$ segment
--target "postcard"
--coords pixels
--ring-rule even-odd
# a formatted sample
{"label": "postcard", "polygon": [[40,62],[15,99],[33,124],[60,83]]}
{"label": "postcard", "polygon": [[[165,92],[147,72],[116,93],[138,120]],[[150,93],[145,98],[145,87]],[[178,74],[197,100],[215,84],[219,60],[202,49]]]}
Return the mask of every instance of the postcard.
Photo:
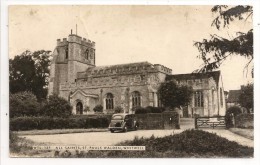
{"label": "postcard", "polygon": [[254,103],[253,6],[246,5],[102,5],[10,5],[8,9],[9,33],[9,139],[9,156],[21,158],[25,157],[40,158],[254,158]]}

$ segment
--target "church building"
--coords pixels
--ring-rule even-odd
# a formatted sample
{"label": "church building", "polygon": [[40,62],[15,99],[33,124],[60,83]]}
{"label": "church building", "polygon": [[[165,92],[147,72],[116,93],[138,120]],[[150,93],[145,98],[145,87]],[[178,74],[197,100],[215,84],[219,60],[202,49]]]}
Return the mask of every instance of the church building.
{"label": "church building", "polygon": [[194,92],[191,105],[183,109],[183,116],[192,117],[195,113],[202,116],[225,115],[225,101],[221,76],[220,72],[199,73],[195,73],[179,75],[173,75],[171,69],[159,64],[152,64],[148,62],[143,62],[103,66],[96,66],[95,42],[89,40],[74,34],[70,34],[68,38],[58,39],[56,48],[53,53],[53,59],[51,64],[49,86],[48,90],[48,95],[56,94],[64,98],[70,102],[73,107],[72,114],[93,114],[93,108],[97,105],[102,105],[104,109],[104,113],[112,113],[117,106],[123,107],[125,113],[134,113],[132,108],[151,106],[156,107],[161,106],[159,97],[157,92],[161,82],[174,79],[181,84],[192,85]]}

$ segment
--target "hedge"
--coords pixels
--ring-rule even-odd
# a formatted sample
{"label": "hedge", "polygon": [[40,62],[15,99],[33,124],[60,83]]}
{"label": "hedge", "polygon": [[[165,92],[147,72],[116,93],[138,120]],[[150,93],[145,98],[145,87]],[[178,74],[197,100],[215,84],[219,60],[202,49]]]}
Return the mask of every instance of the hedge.
{"label": "hedge", "polygon": [[[154,113],[140,114],[136,114],[136,117],[139,124],[139,129],[180,129],[179,118],[179,114],[175,112],[170,111],[166,111],[163,113]],[[171,121],[170,119],[171,117]]]}
{"label": "hedge", "polygon": [[148,106],[144,108],[142,107],[137,107],[134,109],[135,113],[135,114],[139,114],[154,113],[161,113],[165,111],[165,109],[161,107],[156,107]]}
{"label": "hedge", "polygon": [[236,106],[231,106],[233,107],[228,108],[226,112],[225,119],[227,129],[228,128],[234,127],[233,120],[235,118],[232,118],[237,116],[237,115],[242,113],[242,111],[240,107]]}
{"label": "hedge", "polygon": [[235,127],[240,128],[252,128],[250,129],[254,128],[254,114],[240,114],[236,116],[235,119]]}
{"label": "hedge", "polygon": [[48,129],[63,129],[84,128],[107,128],[109,124],[110,121],[108,117],[104,117],[92,116],[93,117],[77,118],[78,117],[70,118],[60,118],[40,117],[23,117],[11,118],[10,121],[10,130],[12,131],[27,130],[39,129],[37,130]]}

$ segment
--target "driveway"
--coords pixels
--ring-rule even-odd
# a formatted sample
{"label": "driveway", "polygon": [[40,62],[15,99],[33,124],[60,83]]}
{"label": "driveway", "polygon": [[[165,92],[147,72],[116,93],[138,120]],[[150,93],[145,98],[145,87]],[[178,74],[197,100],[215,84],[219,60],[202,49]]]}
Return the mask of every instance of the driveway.
{"label": "driveway", "polygon": [[156,137],[161,137],[175,133],[179,133],[183,131],[181,130],[140,130],[136,131],[130,131],[126,133],[110,133],[109,131],[105,132],[98,132],[80,133],[66,134],[44,135],[31,135],[21,136],[19,137],[24,137],[27,139],[40,143],[45,143],[59,145],[81,145],[92,146],[97,145],[95,146],[106,145],[114,145],[120,142],[127,140],[132,140],[136,137],[135,136],[139,137],[143,137],[147,138],[152,136],[153,135]]}
{"label": "driveway", "polygon": [[254,147],[254,141],[252,140],[239,135],[235,134],[228,130],[224,129],[202,129],[202,130],[212,133],[216,133],[216,134],[229,140],[232,141],[238,142],[240,144],[245,146]]}
{"label": "driveway", "polygon": [[[144,130],[132,131],[125,133],[120,133],[100,132],[79,133],[67,134],[44,135],[35,135],[19,136],[40,143],[52,144],[57,145],[82,145],[91,146],[114,145],[120,142],[127,140],[133,140],[136,136],[139,137],[143,137],[147,138],[152,136],[153,135],[156,137],[162,137],[168,135],[180,133],[185,130],[183,129],[179,129],[181,130]],[[201,130],[207,131],[211,133],[215,133],[220,136],[229,139],[227,140],[238,142],[239,144],[251,147],[254,147],[254,141],[233,133],[228,130],[224,129],[203,129]]]}
{"label": "driveway", "polygon": [[[125,133],[110,133],[109,131],[105,132],[95,132],[81,133],[65,134],[43,135],[22,135],[19,137],[24,137],[31,140],[39,143],[43,143],[59,145],[81,145],[92,146],[97,145],[95,146],[106,145],[114,145],[120,142],[127,140],[132,140],[136,137],[143,137],[147,138],[153,135],[156,137],[162,137],[168,135],[180,133],[187,129],[194,129],[194,119],[190,118],[181,118],[180,124],[182,129],[176,130],[144,130],[132,131]],[[216,129],[208,128],[204,128],[200,129],[211,133],[215,133],[220,136],[226,138],[231,141],[234,141],[240,144],[245,146],[254,147],[254,141],[250,139],[241,136],[233,133],[223,128],[214,128]]]}

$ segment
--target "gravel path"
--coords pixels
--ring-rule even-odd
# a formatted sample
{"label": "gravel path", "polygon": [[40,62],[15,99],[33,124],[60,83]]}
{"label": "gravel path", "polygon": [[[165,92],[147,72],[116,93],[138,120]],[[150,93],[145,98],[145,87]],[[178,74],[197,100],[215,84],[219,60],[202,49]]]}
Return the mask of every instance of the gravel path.
{"label": "gravel path", "polygon": [[[254,141],[250,139],[244,137],[237,134],[233,133],[230,131],[224,128],[214,128],[216,129],[208,128],[200,128],[200,130],[203,130],[211,133],[215,133],[220,136],[225,138],[231,141],[234,141],[240,144],[245,146],[254,147]],[[181,118],[180,123],[182,129],[194,129],[194,119],[190,118]]]}
{"label": "gravel path", "polygon": [[254,147],[254,141],[252,140],[239,135],[235,134],[228,130],[224,129],[204,129],[202,130],[207,131],[211,133],[216,133],[216,134],[229,140],[232,141],[238,142],[240,144],[245,146]]}
{"label": "gravel path", "polygon": [[66,134],[44,135],[33,135],[19,136],[32,140],[36,142],[50,143],[58,145],[88,145],[86,146],[114,145],[120,142],[127,140],[132,140],[136,137],[135,136],[148,138],[152,136],[153,135],[156,137],[161,137],[175,133],[179,133],[183,130],[140,130],[136,131],[130,131],[126,133],[111,133],[107,131],[108,132],[98,132],[80,133]]}

